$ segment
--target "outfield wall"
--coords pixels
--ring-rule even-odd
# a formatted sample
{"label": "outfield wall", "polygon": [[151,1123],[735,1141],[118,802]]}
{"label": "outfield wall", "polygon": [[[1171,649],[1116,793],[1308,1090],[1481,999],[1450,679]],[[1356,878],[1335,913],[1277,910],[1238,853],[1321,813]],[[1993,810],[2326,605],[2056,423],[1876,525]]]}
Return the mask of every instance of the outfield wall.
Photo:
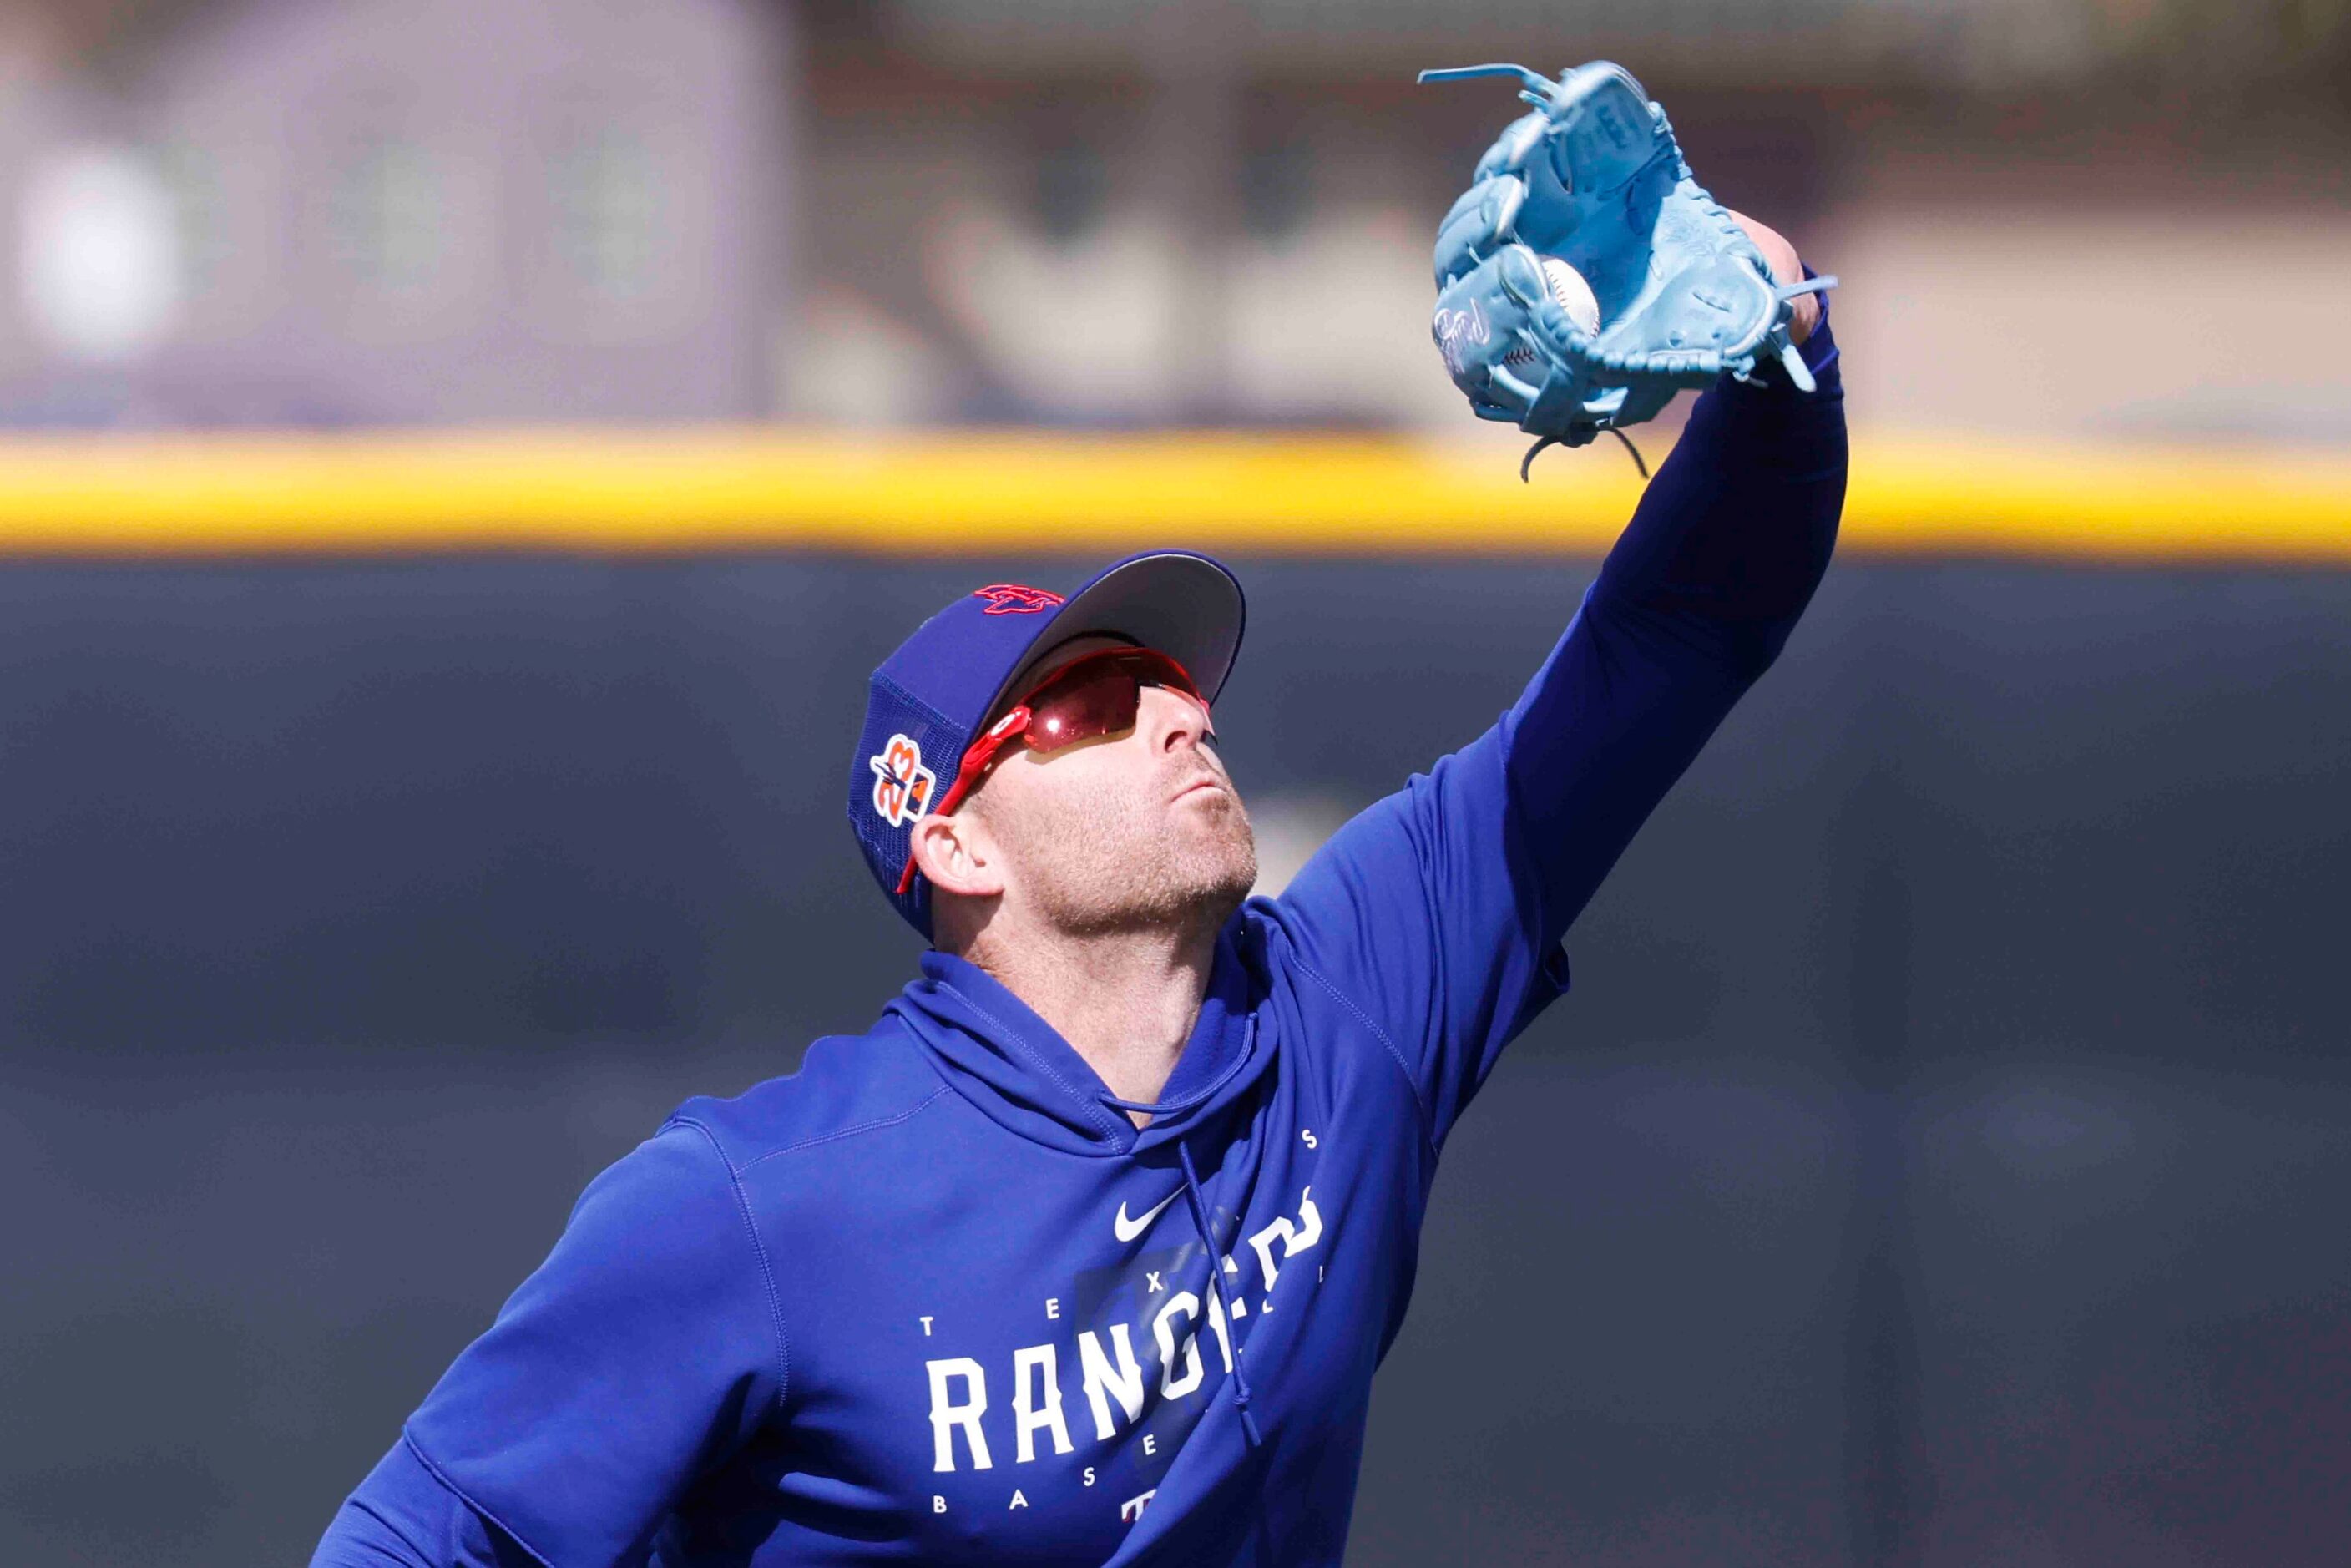
{"label": "outfield wall", "polygon": [[[429,554],[585,552],[619,557],[812,549],[917,560],[1046,550],[1114,552],[1177,537],[1199,548],[1298,555],[1598,556],[1641,495],[1639,470],[1614,443],[1546,455],[1532,484],[1520,479],[1526,436],[1492,424],[1443,441],[1393,434],[1233,430],[1072,433],[1014,428],[883,434],[785,426],[278,433],[131,437],[113,434],[0,436],[0,560],[291,559]],[[2000,559],[2096,562],[2344,567],[2351,562],[2351,456],[2338,444],[1864,430],[1857,432],[1842,543],[1848,559]],[[1635,432],[1651,464],[1668,454],[1679,427],[1672,423]]]}

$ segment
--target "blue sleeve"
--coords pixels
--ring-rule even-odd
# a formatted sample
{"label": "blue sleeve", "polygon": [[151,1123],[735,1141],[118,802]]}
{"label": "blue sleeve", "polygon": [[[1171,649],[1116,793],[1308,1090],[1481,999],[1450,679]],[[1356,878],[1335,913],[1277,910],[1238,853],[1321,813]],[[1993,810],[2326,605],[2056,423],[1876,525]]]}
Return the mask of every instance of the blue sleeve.
{"label": "blue sleeve", "polygon": [[[504,1306],[492,1327],[461,1354],[405,1426],[402,1446],[362,1486],[350,1502],[409,1545],[435,1567],[506,1560],[477,1555],[508,1539],[538,1562],[567,1567],[625,1561],[641,1549],[693,1481],[747,1439],[777,1409],[784,1386],[783,1342],[767,1260],[728,1163],[699,1126],[675,1122],[601,1175],[583,1194],[552,1254]],[[478,1518],[455,1520],[434,1486]]]}
{"label": "blue sleeve", "polygon": [[1638,829],[1740,697],[1774,660],[1826,570],[1844,499],[1846,444],[1837,352],[1825,321],[1802,348],[1819,391],[1801,394],[1774,369],[1756,386],[1724,381],[1704,394],[1558,644],[1513,706],[1486,733],[1350,821],[1273,904],[1300,962],[1375,1026],[1414,1079],[1430,1145],[1438,1146],[1508,1041],[1567,986],[1562,938]]}
{"label": "blue sleeve", "polygon": [[521,1546],[475,1512],[423,1464],[404,1438],[396,1444],[339,1511],[312,1557],[310,1568],[536,1568],[536,1561]]}

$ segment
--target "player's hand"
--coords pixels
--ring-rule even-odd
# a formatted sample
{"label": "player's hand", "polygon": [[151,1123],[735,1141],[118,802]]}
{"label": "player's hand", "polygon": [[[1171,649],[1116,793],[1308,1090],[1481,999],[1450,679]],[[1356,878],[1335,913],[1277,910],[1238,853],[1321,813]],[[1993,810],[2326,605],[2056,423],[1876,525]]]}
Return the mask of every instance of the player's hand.
{"label": "player's hand", "polygon": [[[1783,285],[1796,282],[1803,277],[1802,262],[1793,246],[1776,230],[1744,214],[1729,208],[1729,214],[1746,232],[1764,257],[1775,281]],[[1796,298],[1789,324],[1791,342],[1801,346],[1817,326],[1821,318],[1820,296],[1810,294]]]}

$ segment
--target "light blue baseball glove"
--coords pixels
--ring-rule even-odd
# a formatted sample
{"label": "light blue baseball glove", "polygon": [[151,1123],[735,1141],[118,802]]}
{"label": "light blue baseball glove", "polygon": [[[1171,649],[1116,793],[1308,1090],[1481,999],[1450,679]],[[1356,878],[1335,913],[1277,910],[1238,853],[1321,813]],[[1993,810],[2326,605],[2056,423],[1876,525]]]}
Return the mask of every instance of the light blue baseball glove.
{"label": "light blue baseball glove", "polygon": [[1438,297],[1431,328],[1450,374],[1480,417],[1512,423],[1539,438],[1520,466],[1523,479],[1535,455],[1552,443],[1580,447],[1608,429],[1625,441],[1622,428],[1655,418],[1681,389],[1703,389],[1726,372],[1745,382],[1775,359],[1796,386],[1811,392],[1814,383],[1788,337],[1794,298],[1834,286],[1830,277],[1776,285],[1761,255],[1735,220],[1692,178],[1664,112],[1621,66],[1599,61],[1569,70],[1557,82],[1513,64],[1422,71],[1421,82],[1492,76],[1518,77],[1532,110],[1510,124],[1478,162],[1473,183],[1445,216],[1434,251]]}

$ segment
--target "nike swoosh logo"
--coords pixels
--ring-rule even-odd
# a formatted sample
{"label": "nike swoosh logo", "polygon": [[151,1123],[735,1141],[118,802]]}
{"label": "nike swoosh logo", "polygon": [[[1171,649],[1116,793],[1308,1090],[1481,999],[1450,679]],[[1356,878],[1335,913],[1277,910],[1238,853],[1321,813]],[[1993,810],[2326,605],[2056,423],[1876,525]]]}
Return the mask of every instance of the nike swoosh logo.
{"label": "nike swoosh logo", "polygon": [[1134,1220],[1127,1218],[1125,1204],[1122,1201],[1114,1219],[1114,1231],[1117,1240],[1122,1243],[1130,1242],[1143,1235],[1156,1218],[1180,1194],[1180,1189]]}

